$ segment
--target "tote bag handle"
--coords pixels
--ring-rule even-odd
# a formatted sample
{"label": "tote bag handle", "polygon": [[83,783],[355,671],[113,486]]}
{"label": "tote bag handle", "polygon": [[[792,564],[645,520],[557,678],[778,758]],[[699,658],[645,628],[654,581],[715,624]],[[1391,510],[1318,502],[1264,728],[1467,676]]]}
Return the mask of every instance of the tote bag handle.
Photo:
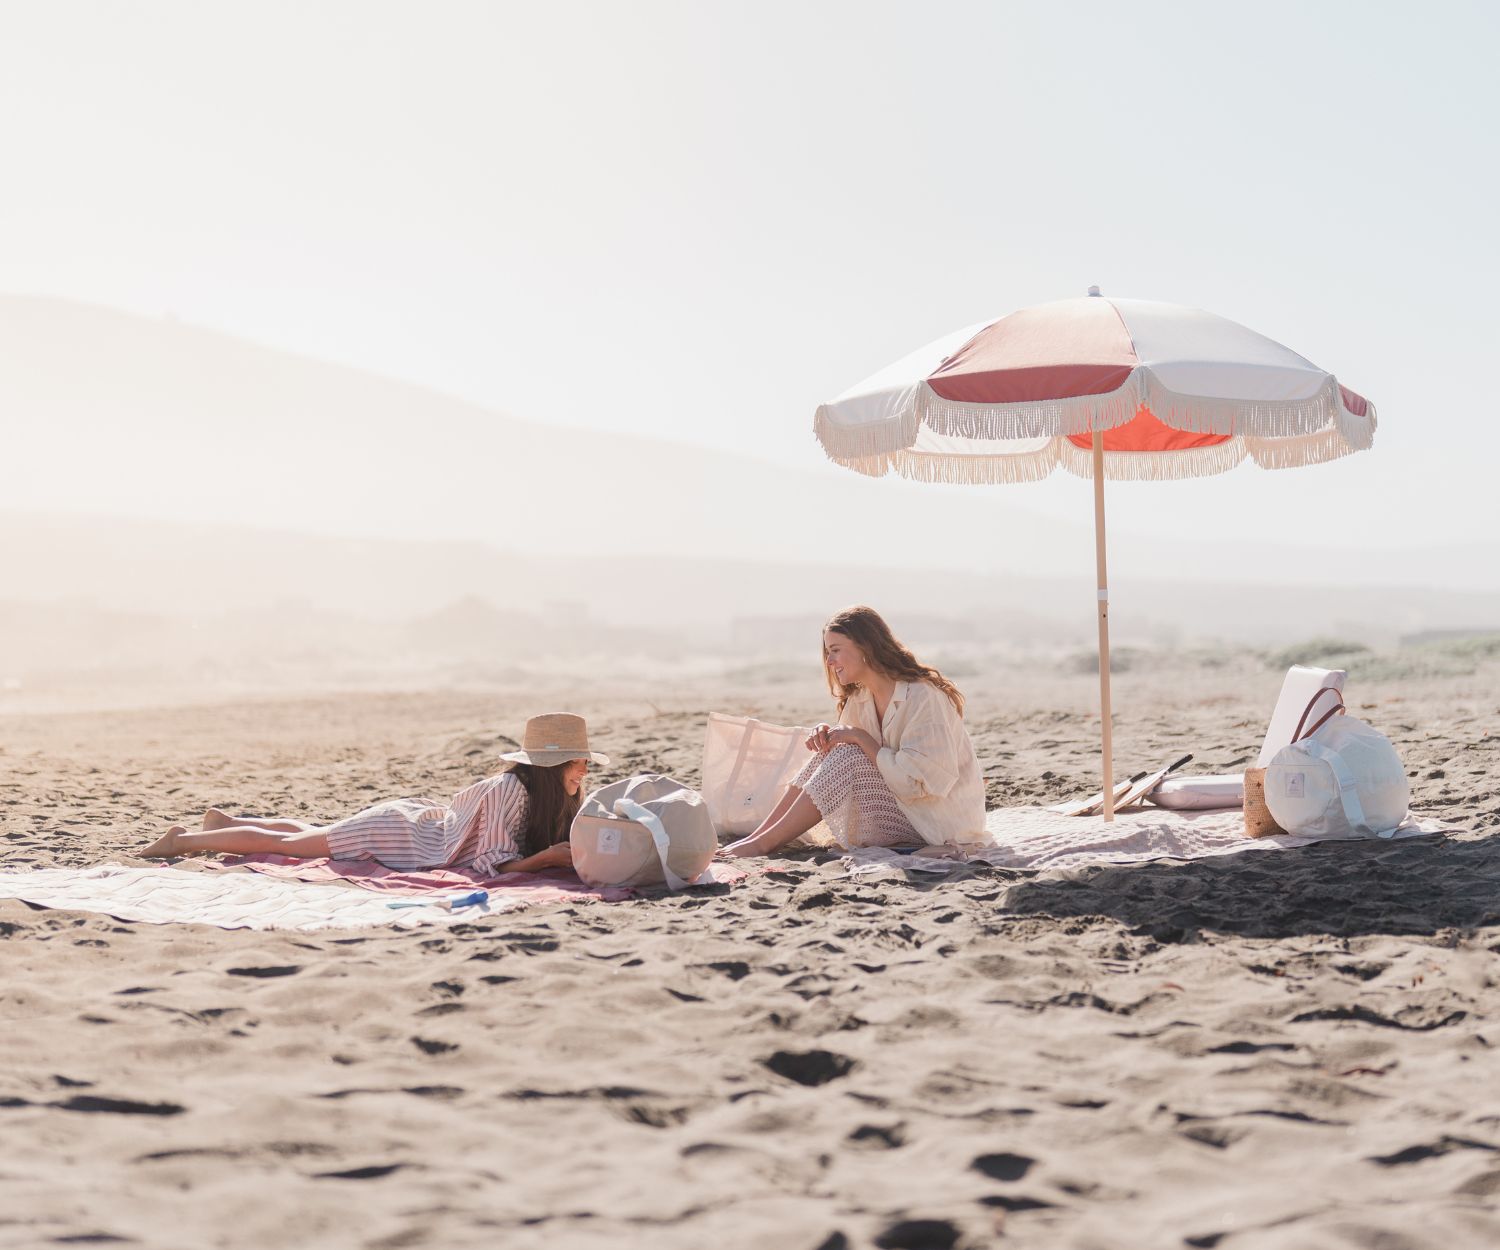
{"label": "tote bag handle", "polygon": [[[1309,702],[1297,724],[1291,740],[1294,743],[1313,736],[1318,730],[1334,716],[1346,713],[1347,709],[1341,692],[1333,687],[1326,686],[1319,689]],[[1330,709],[1304,732],[1304,726],[1321,698],[1327,694],[1332,694],[1337,701],[1336,706]]]}

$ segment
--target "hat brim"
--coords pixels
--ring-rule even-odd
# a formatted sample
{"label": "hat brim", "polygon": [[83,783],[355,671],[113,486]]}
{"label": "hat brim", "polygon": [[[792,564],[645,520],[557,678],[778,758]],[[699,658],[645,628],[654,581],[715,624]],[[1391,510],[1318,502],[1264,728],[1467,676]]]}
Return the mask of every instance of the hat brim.
{"label": "hat brim", "polygon": [[606,767],[610,762],[607,756],[597,752],[560,750],[527,752],[524,749],[499,756],[502,761],[522,763],[540,767],[553,767],[575,760],[586,760]]}

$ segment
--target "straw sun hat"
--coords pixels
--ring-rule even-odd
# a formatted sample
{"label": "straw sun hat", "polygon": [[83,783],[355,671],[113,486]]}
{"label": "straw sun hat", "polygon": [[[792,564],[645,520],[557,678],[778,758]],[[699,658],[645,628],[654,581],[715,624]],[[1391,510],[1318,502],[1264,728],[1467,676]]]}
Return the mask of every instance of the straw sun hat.
{"label": "straw sun hat", "polygon": [[541,767],[550,767],[581,759],[602,765],[609,764],[608,756],[589,750],[586,722],[581,716],[564,713],[553,713],[532,717],[526,722],[521,749],[501,756],[502,760],[523,763]]}

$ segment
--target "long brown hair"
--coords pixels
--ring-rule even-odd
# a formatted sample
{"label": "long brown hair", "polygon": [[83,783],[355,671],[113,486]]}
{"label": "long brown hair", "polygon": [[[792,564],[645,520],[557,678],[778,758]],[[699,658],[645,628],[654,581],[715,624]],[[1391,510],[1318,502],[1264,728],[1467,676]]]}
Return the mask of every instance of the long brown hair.
{"label": "long brown hair", "polygon": [[[959,690],[934,667],[920,663],[906,646],[896,639],[885,620],[871,607],[856,604],[837,613],[824,625],[824,632],[833,631],[848,637],[862,652],[867,664],[894,680],[930,682],[948,697],[962,718],[966,701]],[[860,688],[858,683],[842,684],[836,678],[823,648],[822,660],[829,689],[836,699],[840,715],[852,694]]]}
{"label": "long brown hair", "polygon": [[581,806],[582,786],[577,794],[569,795],[564,785],[563,770],[567,764],[548,767],[516,762],[509,769],[518,777],[528,794],[526,827],[521,836],[519,849],[523,857],[528,857],[568,839],[573,819]]}

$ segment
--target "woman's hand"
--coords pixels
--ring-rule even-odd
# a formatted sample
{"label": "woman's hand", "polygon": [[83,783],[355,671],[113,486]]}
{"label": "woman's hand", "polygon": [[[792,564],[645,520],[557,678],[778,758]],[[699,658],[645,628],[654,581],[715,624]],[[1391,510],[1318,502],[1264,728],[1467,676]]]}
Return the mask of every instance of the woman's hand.
{"label": "woman's hand", "polygon": [[572,868],[571,843],[564,841],[555,844],[535,854],[513,862],[505,866],[506,871],[533,872],[556,868]]}
{"label": "woman's hand", "polygon": [[881,747],[881,743],[866,731],[853,727],[843,726],[827,732],[828,746],[851,745],[858,747],[873,763]]}
{"label": "woman's hand", "polygon": [[547,867],[572,868],[572,853],[571,842],[564,841],[555,844],[541,853],[547,860]]}
{"label": "woman's hand", "polygon": [[826,751],[829,745],[828,738],[833,728],[826,723],[819,723],[806,740],[805,745],[811,751],[822,753]]}

